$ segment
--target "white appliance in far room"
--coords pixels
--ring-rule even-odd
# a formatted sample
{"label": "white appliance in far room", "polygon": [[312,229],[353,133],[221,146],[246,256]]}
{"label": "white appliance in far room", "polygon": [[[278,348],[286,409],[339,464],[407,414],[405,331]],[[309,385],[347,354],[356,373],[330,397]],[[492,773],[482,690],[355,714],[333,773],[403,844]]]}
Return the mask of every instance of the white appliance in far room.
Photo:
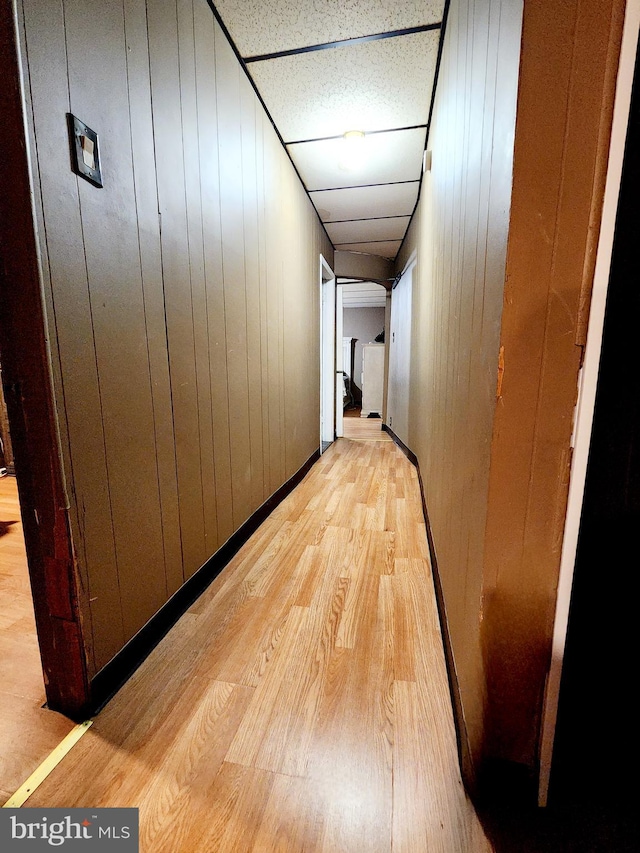
{"label": "white appliance in far room", "polygon": [[367,417],[371,414],[382,416],[383,406],[385,344],[377,343],[363,344],[363,356],[361,380],[362,394],[362,406],[361,417]]}

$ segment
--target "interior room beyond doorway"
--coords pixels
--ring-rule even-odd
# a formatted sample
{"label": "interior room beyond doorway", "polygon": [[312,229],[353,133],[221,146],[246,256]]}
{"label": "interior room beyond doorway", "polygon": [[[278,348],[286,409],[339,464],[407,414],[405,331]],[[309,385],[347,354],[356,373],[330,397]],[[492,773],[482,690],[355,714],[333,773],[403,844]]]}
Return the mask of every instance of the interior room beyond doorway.
{"label": "interior room beyond doorway", "polygon": [[342,350],[343,356],[342,365],[345,387],[343,406],[345,418],[366,416],[382,418],[385,392],[385,332],[387,317],[387,291],[383,286],[374,282],[339,280],[339,286],[342,292]]}

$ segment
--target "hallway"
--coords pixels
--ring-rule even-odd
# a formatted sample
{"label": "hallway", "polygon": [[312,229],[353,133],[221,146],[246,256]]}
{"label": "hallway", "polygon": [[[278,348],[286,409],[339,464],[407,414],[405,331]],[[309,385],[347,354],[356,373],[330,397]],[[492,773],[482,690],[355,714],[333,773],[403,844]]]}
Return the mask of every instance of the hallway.
{"label": "hallway", "polygon": [[451,706],[415,468],[392,442],[339,440],[329,449],[292,494],[273,513],[98,717],[87,734],[27,802],[26,806],[140,806],[142,851],[290,851],[476,853],[491,849],[460,781]]}

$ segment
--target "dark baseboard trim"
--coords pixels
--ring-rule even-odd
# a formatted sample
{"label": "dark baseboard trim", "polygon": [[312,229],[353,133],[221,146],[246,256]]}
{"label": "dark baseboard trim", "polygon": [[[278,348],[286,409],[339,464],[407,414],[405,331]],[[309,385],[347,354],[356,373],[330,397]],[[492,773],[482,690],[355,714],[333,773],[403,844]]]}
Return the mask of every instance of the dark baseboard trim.
{"label": "dark baseboard trim", "polygon": [[466,788],[471,795],[477,792],[477,774],[473,760],[467,732],[448,623],[444,595],[440,575],[435,544],[427,507],[423,482],[418,458],[387,425],[383,424],[382,429],[388,433],[396,444],[405,454],[411,463],[416,467],[420,489],[422,506],[433,573],[434,586],[441,627],[446,664],[453,709],[460,766],[463,780]]}
{"label": "dark baseboard trim", "polygon": [[207,561],[195,574],[188,579],[162,607],[115,656],[93,678],[90,685],[91,697],[84,719],[99,712],[131,676],[186,611],[202,594],[268,516],[291,492],[321,456],[318,448],[294,475],[290,478],[247,519],[241,526]]}
{"label": "dark baseboard trim", "polygon": [[[389,426],[383,423],[382,426],[382,430],[388,433],[398,447],[402,450],[409,460],[419,472],[418,458],[407,446],[393,431]],[[422,492],[422,498],[423,508],[426,516],[426,508],[424,500],[424,495]]]}

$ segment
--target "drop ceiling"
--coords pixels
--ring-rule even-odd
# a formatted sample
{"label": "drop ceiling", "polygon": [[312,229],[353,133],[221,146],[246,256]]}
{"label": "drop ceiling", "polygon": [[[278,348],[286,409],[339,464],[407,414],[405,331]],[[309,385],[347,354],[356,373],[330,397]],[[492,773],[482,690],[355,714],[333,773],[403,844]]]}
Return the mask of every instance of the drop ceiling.
{"label": "drop ceiling", "polygon": [[[336,248],[396,258],[418,198],[428,121],[437,69],[445,0],[217,0],[215,8],[243,61]],[[356,167],[346,169],[342,163],[345,131],[364,131],[365,137]]]}

